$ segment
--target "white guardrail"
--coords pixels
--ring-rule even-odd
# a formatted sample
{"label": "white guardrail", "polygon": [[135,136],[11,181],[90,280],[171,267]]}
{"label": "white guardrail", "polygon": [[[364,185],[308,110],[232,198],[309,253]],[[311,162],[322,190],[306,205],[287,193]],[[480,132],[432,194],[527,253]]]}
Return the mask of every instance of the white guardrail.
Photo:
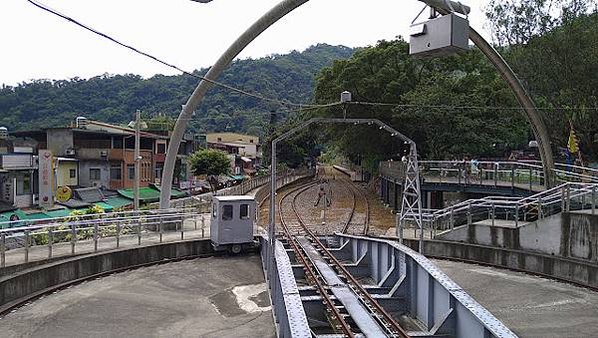
{"label": "white guardrail", "polygon": [[[541,164],[509,161],[420,161],[420,170],[425,180],[436,183],[454,183],[466,185],[483,185],[515,187],[532,190],[541,190],[544,185],[544,172]],[[562,182],[598,183],[598,169],[556,163],[554,171],[557,181]]]}
{"label": "white guardrail", "polygon": [[457,226],[483,220],[491,220],[493,226],[496,220],[512,221],[516,227],[523,222],[528,222],[547,217],[563,211],[586,210],[595,215],[598,202],[598,183],[574,183],[568,182],[554,188],[540,192],[531,196],[522,198],[493,196],[477,199],[469,199],[446,208],[437,210],[429,209],[423,210],[423,220],[432,235],[438,230],[444,230],[451,229]]}

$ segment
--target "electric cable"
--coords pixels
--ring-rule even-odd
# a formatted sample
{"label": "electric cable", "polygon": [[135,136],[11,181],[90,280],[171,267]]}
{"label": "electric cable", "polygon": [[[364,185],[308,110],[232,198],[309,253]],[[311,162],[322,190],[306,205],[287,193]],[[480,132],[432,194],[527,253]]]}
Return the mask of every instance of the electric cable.
{"label": "electric cable", "polygon": [[212,84],[243,95],[265,101],[285,106],[304,107],[312,107],[317,108],[321,106],[315,105],[295,103],[266,97],[260,94],[252,93],[202,76],[192,73],[162,59],[140,50],[128,44],[122,42],[110,36],[80,22],[75,19],[34,0],[26,0],[31,4],[45,11],[70,22],[82,28],[108,40],[120,46],[128,49],[138,54],[155,61],[170,68],[174,69],[184,74],[207,82]]}

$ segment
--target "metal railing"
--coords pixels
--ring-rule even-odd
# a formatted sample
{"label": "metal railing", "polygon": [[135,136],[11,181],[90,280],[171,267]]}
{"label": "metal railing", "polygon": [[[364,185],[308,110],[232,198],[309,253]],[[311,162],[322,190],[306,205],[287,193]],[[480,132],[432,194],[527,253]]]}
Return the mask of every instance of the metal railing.
{"label": "metal railing", "polygon": [[[425,181],[435,183],[444,183],[464,185],[482,185],[496,187],[503,187],[518,188],[533,191],[539,191],[544,189],[545,182],[543,168],[540,164],[527,162],[499,161],[420,161],[420,169]],[[558,182],[598,183],[598,169],[556,163],[554,172]]]}
{"label": "metal railing", "polygon": [[[171,201],[174,207],[167,209],[128,210],[115,212],[77,215],[41,219],[0,222],[0,268],[36,260],[50,259],[58,256],[69,256],[144,244],[154,244],[196,238],[206,238],[209,234],[209,214],[211,210],[211,193]],[[246,181],[242,184],[219,191],[217,195],[228,195],[245,194],[268,183],[270,179],[269,175]],[[309,170],[290,170],[281,172],[278,181],[279,186],[288,184],[313,172]],[[262,191],[268,191],[267,187],[257,191],[256,195]]]}
{"label": "metal railing", "polygon": [[517,227],[524,223],[541,219],[562,212],[576,211],[583,210],[595,215],[598,202],[598,183],[576,183],[568,182],[556,187],[524,198],[502,197],[491,196],[479,199],[470,199],[443,209],[435,210],[428,209],[423,211],[423,218],[432,236],[439,230],[447,230],[465,224],[469,225],[474,222],[487,221],[488,225],[495,225],[499,222],[507,222],[511,225]]}
{"label": "metal railing", "polygon": [[538,191],[544,189],[545,183],[543,169],[541,165],[517,162],[501,162],[481,161],[477,162],[463,161],[420,161],[420,170],[425,182],[454,184],[465,185],[480,185],[496,187],[517,188],[533,191]]}
{"label": "metal railing", "polygon": [[204,214],[195,207],[184,209],[148,210],[63,217],[44,221],[46,223],[0,229],[0,267],[25,263],[35,260],[50,259],[56,256],[69,256],[118,248],[125,246],[138,246],[144,244],[168,242],[193,238],[204,238],[209,231],[206,226],[206,220],[209,216]]}

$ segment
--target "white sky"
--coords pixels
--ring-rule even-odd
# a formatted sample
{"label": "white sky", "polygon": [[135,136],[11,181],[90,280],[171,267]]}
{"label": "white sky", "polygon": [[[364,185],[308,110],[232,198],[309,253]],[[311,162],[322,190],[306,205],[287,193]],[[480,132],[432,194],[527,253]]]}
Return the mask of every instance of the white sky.
{"label": "white sky", "polygon": [[[215,0],[211,3],[204,4],[183,0],[37,0],[42,3],[113,37],[188,70],[210,66],[238,35],[280,0]],[[13,85],[33,79],[66,79],[74,77],[87,78],[105,73],[116,74],[131,73],[149,77],[155,74],[178,74],[173,70],[143,57],[33,6],[25,0],[0,0],[0,84]],[[275,53],[281,54],[294,50],[303,50],[309,46],[318,43],[355,47],[371,45],[381,39],[392,39],[398,35],[407,36],[409,25],[424,5],[417,0],[311,0],[274,25],[256,40],[239,57],[259,57]],[[464,0],[472,9],[470,24],[488,39],[489,35],[484,26],[483,6],[487,0]]]}

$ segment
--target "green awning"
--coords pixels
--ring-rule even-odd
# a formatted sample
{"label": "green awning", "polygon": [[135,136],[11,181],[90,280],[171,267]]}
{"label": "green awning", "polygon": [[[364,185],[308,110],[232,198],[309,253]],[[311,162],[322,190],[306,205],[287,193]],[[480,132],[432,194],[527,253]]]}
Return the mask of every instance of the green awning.
{"label": "green awning", "polygon": [[51,218],[44,212],[37,212],[33,213],[30,213],[26,214],[25,220],[35,220],[40,219]]}
{"label": "green awning", "polygon": [[[177,198],[186,197],[187,195],[187,193],[183,191],[173,187],[171,189],[171,198]],[[153,185],[152,187],[157,190],[160,191],[161,187],[158,185]]]}
{"label": "green awning", "polygon": [[68,209],[59,209],[55,210],[43,212],[47,215],[47,218],[63,217],[70,216],[70,214],[72,210]]}
{"label": "green awning", "polygon": [[[16,214],[19,218],[21,220],[25,219],[25,215],[20,209],[16,209],[18,210],[8,211],[0,213],[0,222],[11,222],[10,217],[14,214]],[[19,222],[17,223],[6,223],[0,224],[0,229],[2,229],[12,227],[17,227],[25,225],[24,223]]]}
{"label": "green awning", "polygon": [[[143,187],[139,189],[140,201],[144,203],[153,202],[159,201],[160,193],[158,190],[150,187]],[[133,189],[118,189],[118,193],[124,197],[128,198],[132,200],[134,199],[134,193]]]}
{"label": "green awning", "polygon": [[106,212],[112,212],[114,208],[113,206],[107,203],[101,202],[96,202],[95,205],[100,207]]}
{"label": "green awning", "polygon": [[174,188],[171,188],[171,198],[179,198],[187,196],[187,193],[178,189]]}
{"label": "green awning", "polygon": [[133,201],[130,199],[118,196],[111,196],[113,197],[108,197],[105,202],[106,204],[111,205],[113,209],[117,209],[130,206],[133,204]]}
{"label": "green awning", "polygon": [[236,180],[241,181],[245,179],[245,176],[241,175],[230,175],[230,177],[234,180]]}

